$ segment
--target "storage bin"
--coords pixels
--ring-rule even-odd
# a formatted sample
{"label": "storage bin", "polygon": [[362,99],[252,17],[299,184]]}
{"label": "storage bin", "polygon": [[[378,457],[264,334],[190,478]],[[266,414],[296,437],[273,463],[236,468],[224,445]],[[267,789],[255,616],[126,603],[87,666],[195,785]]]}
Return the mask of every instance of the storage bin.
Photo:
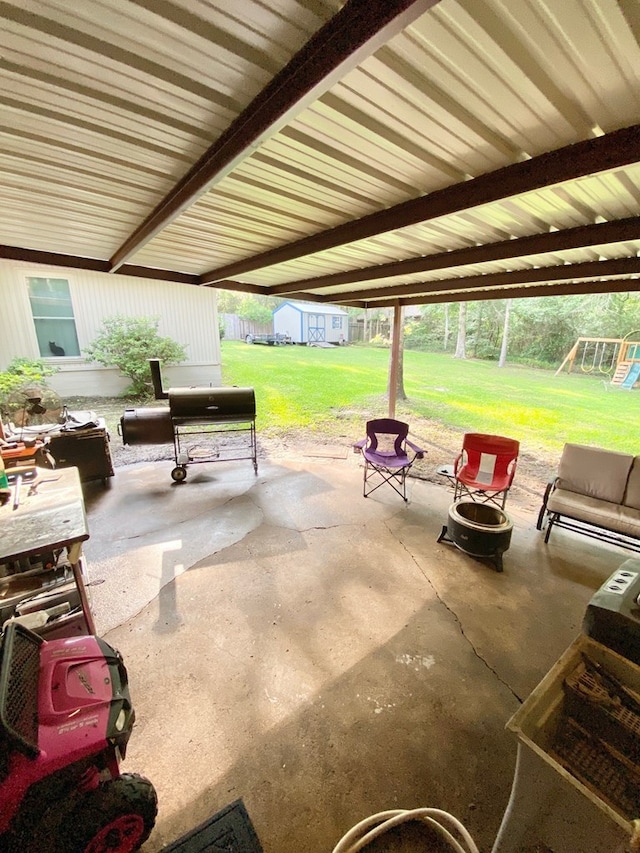
{"label": "storage bin", "polygon": [[630,692],[629,703],[636,694],[640,703],[640,667],[587,636],[581,634],[564,653],[506,725],[518,738],[517,764],[510,799],[492,853],[516,853],[540,843],[563,853],[613,853],[624,850],[634,831],[633,821],[640,816],[640,767],[637,763],[637,748],[630,749],[637,720],[621,723],[619,713],[606,714],[604,709],[595,707],[593,716],[582,704],[576,688],[586,658]]}

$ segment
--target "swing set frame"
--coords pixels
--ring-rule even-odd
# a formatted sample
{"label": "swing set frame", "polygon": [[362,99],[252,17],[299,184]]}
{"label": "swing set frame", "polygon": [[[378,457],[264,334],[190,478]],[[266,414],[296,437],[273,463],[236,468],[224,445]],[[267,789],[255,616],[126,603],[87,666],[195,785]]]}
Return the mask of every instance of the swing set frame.
{"label": "swing set frame", "polygon": [[635,362],[640,362],[640,340],[630,340],[632,335],[640,337],[640,330],[634,330],[623,338],[605,338],[579,337],[554,375],[559,375],[567,365],[567,372],[571,374],[582,346],[582,353],[579,364],[581,372],[589,374],[594,372],[607,375],[613,374],[612,383],[619,384],[623,381],[631,365]]}

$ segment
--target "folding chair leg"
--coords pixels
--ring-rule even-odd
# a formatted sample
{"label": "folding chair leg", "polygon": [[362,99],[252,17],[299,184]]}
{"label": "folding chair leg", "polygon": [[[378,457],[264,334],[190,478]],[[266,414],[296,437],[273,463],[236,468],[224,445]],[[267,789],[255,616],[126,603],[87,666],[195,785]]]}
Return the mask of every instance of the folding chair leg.
{"label": "folding chair leg", "polygon": [[478,503],[492,503],[504,510],[508,493],[508,491],[496,492],[492,494],[477,489],[473,490],[469,488],[463,483],[456,481],[454,489],[454,502],[466,496],[471,500]]}
{"label": "folding chair leg", "polygon": [[[363,496],[367,497],[387,482],[405,502],[407,502],[406,489],[406,478],[407,474],[405,468],[395,471],[391,471],[379,468],[365,461],[363,480]],[[380,477],[380,482],[367,490],[367,485],[376,474]]]}

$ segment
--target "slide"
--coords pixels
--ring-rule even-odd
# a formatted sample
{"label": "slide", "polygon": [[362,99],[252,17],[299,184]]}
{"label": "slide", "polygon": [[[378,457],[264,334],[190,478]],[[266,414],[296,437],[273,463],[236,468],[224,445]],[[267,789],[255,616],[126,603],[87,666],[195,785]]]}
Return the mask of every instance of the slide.
{"label": "slide", "polygon": [[621,387],[627,389],[632,389],[638,379],[640,375],[640,362],[633,362],[630,367],[628,372],[625,378],[621,384]]}

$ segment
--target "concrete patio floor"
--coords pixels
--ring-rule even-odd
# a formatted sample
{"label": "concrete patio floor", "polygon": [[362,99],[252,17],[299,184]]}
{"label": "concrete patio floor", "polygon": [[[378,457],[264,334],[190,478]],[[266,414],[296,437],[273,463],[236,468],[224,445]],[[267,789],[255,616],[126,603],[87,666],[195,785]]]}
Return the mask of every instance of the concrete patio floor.
{"label": "concrete patio floor", "polygon": [[[143,851],[155,853],[235,799],[243,799],[265,853],[330,853],[343,834],[360,819],[384,809],[430,806],[446,809],[463,821],[483,851],[490,851],[508,801],[515,768],[516,740],[504,725],[580,631],[585,608],[594,591],[627,557],[626,552],[557,530],[547,546],[534,526],[540,501],[507,502],[514,529],[502,572],[437,540],[453,496],[448,486],[410,479],[408,505],[386,487],[364,500],[358,456],[346,452],[338,458],[303,456],[261,460],[257,477],[249,461],[191,466],[186,483],[174,485],[169,461],[118,468],[107,489],[99,483],[84,484],[91,537],[84,550],[98,632],[123,652],[138,718],[123,769],[148,776],[160,796],[158,822]],[[414,850],[407,834],[397,849]]]}

